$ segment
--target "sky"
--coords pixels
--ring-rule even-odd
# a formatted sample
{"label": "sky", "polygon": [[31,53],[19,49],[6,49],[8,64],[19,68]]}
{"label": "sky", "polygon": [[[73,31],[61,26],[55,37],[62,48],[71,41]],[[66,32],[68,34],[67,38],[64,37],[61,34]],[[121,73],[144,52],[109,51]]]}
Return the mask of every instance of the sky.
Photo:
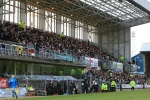
{"label": "sky", "polygon": [[148,24],[145,24],[137,26],[131,28],[131,34],[134,32],[135,34],[135,38],[133,39],[131,35],[131,58],[132,57],[140,52],[141,47],[143,43],[150,43],[150,23],[146,23]]}
{"label": "sky", "polygon": [[[137,26],[131,28],[131,57],[132,57],[140,53],[141,48],[143,43],[150,43],[150,23],[146,23],[148,24],[145,24]],[[135,37],[133,39],[132,37],[132,33],[135,33]],[[150,0],[146,0],[149,1],[150,3]]]}

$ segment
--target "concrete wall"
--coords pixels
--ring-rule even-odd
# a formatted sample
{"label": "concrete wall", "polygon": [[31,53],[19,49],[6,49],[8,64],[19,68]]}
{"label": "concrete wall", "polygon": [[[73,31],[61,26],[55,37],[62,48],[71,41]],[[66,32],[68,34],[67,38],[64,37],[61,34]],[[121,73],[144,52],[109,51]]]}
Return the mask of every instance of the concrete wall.
{"label": "concrete wall", "polygon": [[130,37],[130,28],[128,27],[119,27],[118,25],[118,28],[114,28],[111,30],[107,32],[100,33],[99,38],[99,45],[103,50],[108,52],[108,53],[112,55],[116,58],[119,58],[122,54],[126,59],[126,61],[130,61],[130,40],[131,42]]}

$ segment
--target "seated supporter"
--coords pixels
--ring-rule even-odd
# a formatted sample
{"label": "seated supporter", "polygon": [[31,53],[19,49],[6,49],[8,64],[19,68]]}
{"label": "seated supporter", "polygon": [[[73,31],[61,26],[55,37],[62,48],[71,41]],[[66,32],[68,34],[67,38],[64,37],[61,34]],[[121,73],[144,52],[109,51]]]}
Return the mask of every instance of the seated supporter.
{"label": "seated supporter", "polygon": [[[7,40],[20,43],[21,44],[23,44],[29,47],[35,48],[38,52],[40,52],[44,53],[43,50],[39,47],[48,47],[52,50],[53,50],[59,51],[59,53],[66,53],[66,50],[68,54],[73,54],[71,55],[76,56],[80,58],[80,56],[85,56],[93,58],[99,58],[104,60],[105,59],[115,61],[117,61],[117,59],[112,56],[106,52],[105,52],[98,47],[95,46],[91,44],[89,40],[87,41],[89,42],[85,41],[78,39],[77,39],[67,36],[64,35],[64,32],[60,33],[62,34],[57,34],[53,32],[45,32],[39,29],[27,27],[26,29],[24,22],[20,21],[19,25],[13,24],[9,22],[5,21],[7,22],[4,21],[4,25],[0,25],[2,26],[1,30],[3,31],[1,35],[1,39],[3,40]],[[21,30],[24,28],[25,28],[25,30]],[[2,46],[4,48],[5,48],[3,44]]]}
{"label": "seated supporter", "polygon": [[32,85],[29,85],[28,87],[28,91],[34,91],[35,90]]}

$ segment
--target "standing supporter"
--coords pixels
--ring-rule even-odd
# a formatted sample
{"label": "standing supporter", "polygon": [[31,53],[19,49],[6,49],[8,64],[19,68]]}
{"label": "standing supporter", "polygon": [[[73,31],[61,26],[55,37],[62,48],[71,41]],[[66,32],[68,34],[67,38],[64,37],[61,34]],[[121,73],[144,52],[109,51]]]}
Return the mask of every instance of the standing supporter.
{"label": "standing supporter", "polygon": [[63,92],[62,87],[60,83],[60,81],[57,82],[58,95],[63,95]]}
{"label": "standing supporter", "polygon": [[66,96],[67,92],[67,82],[65,80],[64,85],[64,93]]}
{"label": "standing supporter", "polygon": [[98,92],[98,86],[99,88],[98,83],[98,81],[95,79],[93,82],[93,84],[94,92]]}
{"label": "standing supporter", "polygon": [[82,88],[82,93],[85,93],[85,87],[84,82],[83,80],[81,84]]}
{"label": "standing supporter", "polygon": [[84,80],[84,93],[88,93],[88,81],[86,77]]}
{"label": "standing supporter", "polygon": [[58,90],[57,86],[54,85],[53,88],[54,86],[54,95],[57,95],[58,94]]}
{"label": "standing supporter", "polygon": [[71,80],[70,85],[70,94],[73,94],[73,82]]}
{"label": "standing supporter", "polygon": [[50,89],[49,84],[50,83],[46,82],[46,89],[47,95],[50,95]]}
{"label": "standing supporter", "polygon": [[52,80],[49,84],[49,89],[50,87],[49,91],[51,95],[54,95],[55,93],[54,89],[55,91],[54,87],[53,82]]}
{"label": "standing supporter", "polygon": [[75,86],[75,94],[79,93],[78,92],[78,83],[76,81]]}
{"label": "standing supporter", "polygon": [[74,81],[73,84],[73,94],[75,94],[76,86]]}

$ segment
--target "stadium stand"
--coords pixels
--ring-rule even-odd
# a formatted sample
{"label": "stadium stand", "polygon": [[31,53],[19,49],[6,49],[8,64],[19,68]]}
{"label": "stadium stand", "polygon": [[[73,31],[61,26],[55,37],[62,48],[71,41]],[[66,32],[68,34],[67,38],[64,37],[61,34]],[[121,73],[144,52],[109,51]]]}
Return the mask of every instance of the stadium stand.
{"label": "stadium stand", "polygon": [[[111,46],[106,47],[106,50],[102,50],[100,47],[96,46],[88,40],[88,41],[77,39],[67,35],[64,35],[64,32],[60,33],[56,31],[54,32],[44,31],[40,29],[28,26],[37,26],[32,24],[39,24],[38,19],[33,21],[29,24],[29,22],[38,16],[40,20],[40,23],[48,19],[47,23],[42,24],[40,25],[44,25],[51,26],[47,24],[50,19],[52,24],[52,19],[49,17],[56,17],[55,14],[49,12],[44,10],[44,16],[42,20],[42,16],[37,14],[42,12],[43,10],[37,11],[38,7],[34,7],[33,12],[32,10],[32,6],[36,4],[36,5],[40,6],[39,3],[31,0],[28,0],[32,5],[23,4],[23,1],[13,1],[13,4],[18,5],[18,8],[23,6],[31,8],[29,12],[32,17],[31,17],[26,21],[28,25],[27,27],[23,21],[18,24],[3,20],[0,23],[0,56],[13,57],[31,58],[32,59],[36,58],[41,60],[54,59],[58,59],[62,61],[66,60],[77,64],[82,65],[90,66],[92,61],[91,58],[95,59],[102,62],[100,65],[102,69],[98,70],[93,68],[89,69],[87,67],[86,71],[81,67],[83,69],[77,69],[80,73],[81,76],[76,76],[75,69],[71,68],[69,70],[69,76],[63,74],[63,71],[59,69],[59,77],[57,72],[55,75],[49,75],[46,71],[38,73],[30,74],[33,67],[23,74],[17,73],[16,65],[11,71],[16,74],[15,78],[16,78],[19,84],[19,88],[17,88],[17,92],[19,96],[37,96],[74,94],[83,93],[100,92],[103,83],[108,84],[108,91],[112,91],[112,85],[111,83],[113,80],[116,85],[114,85],[115,91],[119,89],[127,89],[131,88],[130,83],[131,79],[137,83],[136,88],[140,89],[144,89],[145,87],[150,88],[147,84],[150,83],[145,75],[134,74],[128,73],[123,72],[123,67],[127,72],[135,70],[135,68],[131,69],[131,64],[125,64],[126,57],[124,57],[129,52],[125,52],[131,47],[124,48],[124,51],[117,52],[117,58],[113,57],[116,53],[108,53],[107,49],[112,50]],[[94,24],[87,17],[86,21],[90,21],[90,25],[84,27],[90,27],[94,26],[94,29],[88,30],[87,34],[90,34],[90,31],[100,31],[108,33],[107,23],[111,23],[114,27],[109,26],[115,33],[107,37],[113,40],[107,41],[108,42],[113,42],[118,45],[114,49],[118,49],[123,45],[119,45],[120,42],[125,45],[125,41],[131,41],[125,38],[130,38],[126,34],[126,25],[128,22],[128,15],[125,19],[120,15],[114,22],[110,20],[114,20],[114,15],[109,15],[110,18],[105,18],[107,15],[99,14],[98,19],[100,18],[106,20],[106,23],[97,23],[97,19],[95,20],[96,17],[94,12],[89,10],[88,14],[89,13],[94,14]],[[2,65],[1,70],[1,86],[5,84],[7,79],[11,77],[10,73],[7,72],[7,65]],[[59,24],[65,31],[64,26],[67,27],[67,25],[61,26],[61,21],[58,20],[63,20],[63,24],[69,20],[66,18],[58,15],[59,19],[54,18],[56,23],[54,24]],[[10,89],[0,89],[0,97],[10,97]],[[134,16],[130,14],[122,9],[125,15],[128,13],[129,17],[130,27],[132,26],[130,19],[138,17],[140,18],[140,16]],[[147,13],[135,7],[136,12],[141,12],[142,16],[147,16]],[[67,0],[63,0],[64,3],[72,7],[73,2]],[[116,67],[118,65],[121,70],[114,70],[113,67]],[[24,12],[21,7],[17,12],[21,12],[20,15]],[[86,57],[90,58],[88,63],[84,61]],[[111,38],[115,38],[114,34],[118,36],[117,41]],[[117,0],[121,3],[118,5],[123,5],[123,0]],[[109,5],[110,2],[106,2],[102,0],[99,4],[103,2]],[[11,9],[10,5],[12,1],[8,1],[9,3],[9,10]],[[18,18],[17,20],[23,19],[25,22],[24,16],[20,16],[24,18]],[[81,25],[76,32],[85,30],[80,29]],[[70,22],[73,23],[79,24],[83,24],[80,22]],[[119,37],[120,33],[124,33],[122,37]],[[86,4],[87,8],[91,8],[90,5]],[[103,29],[96,30],[97,26]],[[79,0],[81,4],[85,0]],[[71,25],[70,28],[74,27],[74,30],[76,26]],[[117,28],[118,28],[118,32],[112,28]],[[126,1],[125,4],[131,4]],[[9,14],[9,19],[11,19],[10,16],[11,11]],[[124,37],[124,40],[118,40]],[[97,10],[97,8],[93,8],[93,10]],[[124,52],[122,55],[118,53]],[[57,9],[52,7],[52,10]],[[2,11],[6,14],[6,11]],[[25,10],[25,16],[27,13]],[[75,16],[71,14],[71,17]],[[86,19],[82,19],[83,22]],[[121,24],[121,27],[117,27]],[[130,69],[127,69],[129,65]],[[116,5],[115,10],[117,7],[117,3]],[[79,10],[81,9],[78,5]],[[129,27],[127,30],[130,31]],[[122,8],[123,6],[118,6]],[[3,8],[8,8],[7,6]],[[74,36],[76,34],[74,31]],[[20,70],[25,70],[24,68]],[[56,27],[59,28],[59,25]],[[94,2],[90,1],[90,3]],[[3,4],[7,4],[7,2]],[[106,11],[102,11],[101,13]],[[63,56],[67,56],[66,58]],[[35,14],[30,13],[32,12]],[[6,15],[2,16],[5,17]],[[56,56],[59,55],[59,57]]]}
{"label": "stadium stand", "polygon": [[[77,56],[78,57],[83,56],[93,58],[97,58],[103,60],[105,59],[113,61],[118,61],[117,59],[111,56],[111,55],[97,47],[89,44],[85,41],[80,40],[76,39],[66,36],[62,39],[60,35],[61,34],[58,34],[50,32],[44,32],[41,30],[33,28],[34,29],[29,28],[25,29],[27,30],[25,31],[19,26],[15,24],[11,23],[7,21],[5,22],[4,20],[4,22],[2,25],[2,33],[0,39],[2,40],[11,41],[13,45],[13,42],[15,42],[21,46],[29,48],[34,48],[36,51],[36,53],[44,56],[44,55],[46,56],[45,52],[46,52],[49,50],[54,50],[59,53],[64,54]],[[19,54],[19,50],[18,48],[18,52]],[[26,54],[27,53],[23,54],[26,55]],[[31,51],[33,50],[28,50]],[[3,42],[2,43],[3,45]]]}

